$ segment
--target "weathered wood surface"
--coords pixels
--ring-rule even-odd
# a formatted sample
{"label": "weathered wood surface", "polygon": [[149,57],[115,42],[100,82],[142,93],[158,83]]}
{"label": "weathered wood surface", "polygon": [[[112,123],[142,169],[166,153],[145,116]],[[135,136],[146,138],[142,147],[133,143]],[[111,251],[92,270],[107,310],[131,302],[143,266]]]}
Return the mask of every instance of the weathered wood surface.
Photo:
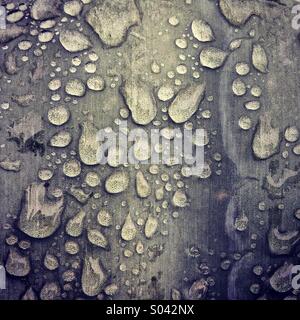
{"label": "weathered wood surface", "polygon": [[[298,159],[292,150],[297,143],[287,143],[282,134],[288,126],[299,126],[299,44],[296,31],[291,26],[293,1],[254,1],[264,6],[259,17],[254,17],[239,27],[232,26],[220,12],[217,0],[183,0],[136,0],[142,20],[131,28],[125,40],[116,48],[106,48],[92,29],[84,20],[84,14],[98,1],[94,0],[91,4],[84,5],[83,13],[77,18],[71,18],[60,9],[61,16],[55,19],[58,23],[64,15],[69,19],[50,30],[57,31],[67,28],[76,28],[77,19],[93,45],[89,51],[95,51],[99,57],[96,74],[100,74],[105,79],[106,89],[100,92],[87,91],[84,97],[67,100],[63,88],[57,91],[61,96],[61,102],[50,102],[52,93],[48,88],[51,72],[61,79],[64,86],[69,78],[88,79],[84,66],[89,60],[87,55],[70,53],[63,49],[56,34],[56,41],[47,43],[40,58],[32,53],[37,48],[38,38],[30,34],[22,35],[7,44],[7,49],[0,49],[1,75],[0,105],[7,102],[11,105],[8,110],[1,109],[0,130],[0,161],[6,158],[21,161],[21,169],[17,172],[0,169],[0,262],[5,265],[11,247],[19,248],[17,243],[10,247],[5,241],[13,233],[19,240],[30,240],[30,249],[18,249],[22,254],[30,257],[31,269],[30,274],[22,278],[7,274],[7,289],[0,291],[1,299],[20,299],[31,286],[38,297],[44,284],[54,281],[60,285],[61,294],[57,298],[90,298],[82,292],[81,277],[84,259],[87,253],[99,257],[108,277],[104,287],[112,283],[119,287],[113,299],[170,299],[172,290],[177,288],[183,299],[201,298],[210,299],[244,299],[296,297],[290,287],[283,293],[277,293],[281,289],[269,282],[275,271],[286,262],[297,264],[299,252],[297,245],[288,240],[292,232],[299,232],[299,222],[294,215],[299,206]],[[174,208],[171,202],[172,196],[177,187],[173,172],[180,172],[180,166],[172,168],[161,167],[157,176],[149,174],[149,166],[140,166],[151,184],[152,194],[146,201],[137,197],[134,185],[135,169],[132,165],[124,169],[131,175],[130,187],[119,195],[110,195],[103,189],[106,176],[117,170],[108,166],[87,166],[83,164],[80,177],[68,178],[62,173],[62,165],[72,150],[78,151],[78,143],[81,133],[79,125],[92,114],[94,123],[99,129],[109,126],[116,129],[115,119],[119,117],[120,108],[127,108],[118,88],[124,80],[136,77],[144,78],[155,93],[165,81],[177,90],[196,80],[192,76],[193,71],[199,71],[206,84],[206,97],[197,113],[207,109],[211,111],[210,119],[193,116],[190,120],[194,125],[209,130],[210,144],[206,148],[205,159],[211,164],[212,174],[208,179],[183,178],[190,205],[184,208]],[[25,189],[34,182],[39,182],[38,171],[50,164],[58,166],[49,184],[49,189],[61,188],[65,195],[65,207],[59,229],[47,239],[35,239],[20,231],[18,225]],[[42,144],[45,149],[21,150],[15,142],[9,139],[8,126],[31,111],[41,116],[44,133]],[[258,160],[253,156],[252,142],[260,116],[266,113],[270,115],[274,127],[280,129],[281,139],[279,152],[265,160]],[[69,130],[73,137],[71,144],[61,151],[46,144],[59,128],[50,124],[47,117],[48,108],[61,104],[67,106],[71,113],[71,119],[61,127]],[[146,219],[149,214],[157,214],[159,221],[158,231],[152,239],[146,239],[141,226],[135,240],[127,243],[121,240],[118,226],[122,226],[129,210],[136,224],[138,216]],[[221,69],[211,70],[199,66],[199,53],[203,48],[211,45],[227,52],[230,42],[235,39],[242,39],[241,47],[232,52]],[[80,252],[73,256],[65,252],[65,242],[73,239],[64,232],[66,223],[81,207],[87,214],[83,235],[75,240],[80,246]],[[71,185],[81,186],[87,172],[95,170],[101,175],[101,186],[96,188],[83,187],[85,191],[95,193],[84,206],[68,194]],[[213,29],[216,40],[209,44],[189,39],[192,35],[190,26],[193,19],[205,19]],[[267,74],[259,74],[250,62],[253,43],[259,43],[265,48],[269,62]],[[250,74],[242,78],[248,88],[245,96],[237,97],[232,93],[232,82],[238,77],[234,66],[239,62],[246,62],[250,67]],[[108,239],[110,250],[106,251],[89,244],[85,232],[88,227],[100,228]],[[164,199],[169,203],[167,208],[162,208],[162,201],[155,200],[156,179],[161,186],[165,184],[158,176],[168,172],[174,191],[165,193]],[[113,216],[113,226],[107,230],[96,225],[97,212],[106,205]],[[246,101],[257,100],[250,95],[250,88],[257,84],[262,90],[260,110],[250,111],[243,106]],[[280,186],[267,188],[267,175],[282,177],[284,167],[297,172]],[[6,53],[15,51],[20,64],[15,75],[9,75],[5,70]],[[279,246],[292,245],[283,255],[279,247],[270,252],[270,235],[275,228],[279,230],[282,241]],[[57,255],[60,267],[54,271],[47,270],[43,264],[46,252]],[[35,100],[27,107],[22,107],[12,101],[12,95],[35,94]],[[241,116],[249,116],[253,126],[248,130],[242,130],[238,123]],[[23,54],[16,46],[23,39],[31,40],[33,47]],[[236,219],[244,215],[248,218],[245,231],[236,231]],[[73,56],[81,56],[82,62],[73,75],[70,69]],[[76,278],[67,287],[63,273],[67,270],[73,270]],[[175,46],[175,40],[184,36],[188,41],[188,49],[181,49]],[[134,244],[140,239],[145,247],[145,254],[136,254]],[[176,74],[176,65],[182,63],[188,66],[188,72],[183,75]],[[151,64],[154,60],[163,65],[159,74],[151,73]],[[162,120],[161,108],[169,106],[156,98],[158,109],[157,120]],[[168,19],[175,15],[180,23],[174,27],[168,23]],[[123,257],[126,247],[134,252],[132,258]],[[262,266],[262,274],[254,275],[254,266]],[[213,160],[217,152],[223,157],[220,162]],[[20,62],[22,55],[29,56],[29,62]],[[30,24],[30,18],[17,23],[21,25]],[[33,72],[38,62],[43,72]],[[168,71],[175,72],[174,79],[167,78]],[[175,125],[169,118],[162,126]],[[136,127],[129,115],[128,121],[131,128]],[[180,214],[176,220],[171,216],[175,210]],[[174,85],[175,78],[181,80],[181,86]],[[35,123],[28,124],[31,133],[34,129]],[[179,54],[185,55],[186,60],[180,61]],[[253,1],[239,1],[244,5]],[[213,96],[213,102],[208,101],[208,96]],[[100,293],[97,298],[108,298]],[[127,271],[119,270],[124,264]],[[298,240],[298,234],[291,240]]]}

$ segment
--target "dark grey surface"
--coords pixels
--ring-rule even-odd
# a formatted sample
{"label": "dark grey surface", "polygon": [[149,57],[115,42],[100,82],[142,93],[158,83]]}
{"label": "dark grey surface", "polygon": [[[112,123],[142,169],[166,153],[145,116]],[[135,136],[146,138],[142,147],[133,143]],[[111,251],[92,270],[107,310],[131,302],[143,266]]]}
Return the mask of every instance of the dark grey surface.
{"label": "dark grey surface", "polygon": [[[284,183],[285,194],[283,199],[273,199],[263,186],[271,167],[278,160],[278,173],[285,167],[298,171],[298,159],[282,139],[279,153],[267,160],[254,160],[251,144],[259,116],[266,112],[270,113],[275,126],[283,133],[287,126],[298,125],[299,45],[296,32],[291,27],[291,10],[293,1],[282,1],[283,5],[271,7],[266,6],[266,18],[253,17],[241,28],[231,27],[221,14],[215,1],[195,0],[189,5],[183,0],[166,1],[160,0],[140,0],[139,4],[143,13],[142,23],[131,30],[146,38],[139,39],[130,33],[120,48],[103,49],[99,40],[89,27],[83,22],[84,31],[88,31],[94,45],[93,50],[99,55],[98,70],[106,79],[107,88],[99,94],[90,91],[74,105],[67,103],[72,114],[71,119],[64,127],[72,130],[73,142],[63,152],[68,153],[72,150],[77,150],[79,135],[79,125],[85,117],[83,111],[88,110],[98,128],[113,126],[113,120],[118,117],[119,108],[125,104],[118,91],[121,80],[132,74],[147,74],[154,89],[158,87],[166,77],[166,71],[173,70],[179,62],[178,55],[182,52],[197,57],[201,48],[207,45],[199,43],[199,48],[193,48],[190,40],[188,50],[181,50],[175,47],[174,40],[185,32],[191,34],[189,27],[192,20],[200,17],[206,19],[212,27],[216,36],[213,46],[226,50],[231,40],[238,38],[245,38],[240,48],[231,54],[223,67],[217,71],[203,70],[207,85],[206,96],[214,96],[213,102],[204,101],[201,107],[211,109],[212,115],[210,120],[201,119],[200,124],[210,132],[210,143],[206,151],[206,159],[212,162],[212,175],[209,179],[185,178],[190,205],[183,209],[179,209],[179,219],[173,219],[171,215],[175,209],[170,205],[164,212],[169,221],[163,225],[161,214],[159,230],[168,230],[168,236],[162,236],[159,231],[153,239],[147,241],[142,233],[138,234],[146,248],[156,245],[164,246],[162,254],[150,262],[146,252],[142,257],[136,254],[129,259],[124,259],[119,230],[114,229],[116,224],[122,224],[128,210],[142,210],[144,204],[136,196],[133,183],[127,191],[119,196],[109,196],[102,187],[92,192],[100,192],[100,199],[91,199],[85,207],[92,222],[97,211],[91,208],[94,203],[99,210],[106,200],[114,216],[114,226],[106,232],[111,248],[108,252],[94,248],[87,242],[85,232],[78,242],[81,247],[80,254],[74,258],[64,252],[64,243],[68,237],[64,232],[65,221],[80,209],[80,205],[71,196],[66,196],[67,204],[59,230],[48,239],[41,240],[31,239],[31,248],[24,253],[30,255],[32,271],[29,276],[20,279],[8,275],[7,290],[0,291],[1,299],[19,299],[30,286],[38,293],[45,281],[59,281],[63,287],[62,274],[73,260],[82,261],[85,250],[101,256],[101,260],[110,275],[109,283],[117,283],[120,288],[114,299],[145,299],[149,298],[170,299],[171,288],[177,288],[185,299],[191,298],[188,291],[195,280],[203,278],[216,283],[208,288],[207,299],[256,299],[263,296],[270,298],[281,298],[292,295],[292,290],[280,295],[270,287],[269,279],[277,268],[285,262],[299,264],[297,245],[288,255],[282,256],[271,255],[267,237],[271,227],[278,224],[282,231],[299,230],[299,220],[294,219],[294,212],[299,206],[299,184],[297,180]],[[0,237],[1,241],[0,260],[5,263],[9,247],[5,243],[5,238],[11,234],[17,235],[19,240],[28,239],[16,226],[24,191],[29,184],[38,180],[37,173],[39,168],[48,165],[45,156],[54,150],[47,146],[44,156],[28,151],[20,153],[15,142],[8,141],[7,125],[32,110],[44,118],[45,142],[57,131],[47,120],[50,94],[47,85],[50,73],[54,68],[49,65],[53,59],[64,70],[71,66],[70,58],[77,54],[68,54],[57,42],[48,44],[44,54],[45,76],[33,84],[29,79],[29,72],[37,58],[30,53],[28,62],[23,65],[17,75],[9,76],[2,70],[0,103],[8,101],[13,93],[33,92],[39,99],[31,106],[23,109],[12,102],[9,111],[1,110],[0,133],[0,157],[9,156],[22,161],[21,171],[17,173],[0,169]],[[252,66],[250,74],[244,78],[248,85],[258,84],[262,87],[261,109],[255,112],[247,111],[242,105],[251,97],[249,92],[243,97],[234,97],[231,88],[232,82],[237,76],[233,68],[237,62],[244,61],[251,65],[250,59],[252,44],[258,41],[263,45],[269,58],[269,73],[259,76]],[[43,266],[43,257],[47,251],[60,254],[60,266],[58,271],[47,271]],[[71,184],[69,179],[63,176],[60,165],[50,183],[50,187],[59,186],[64,189]],[[81,266],[76,272],[77,279],[72,291],[64,296],[70,299],[85,298],[80,289]],[[235,218],[243,212],[249,219],[248,227],[243,233],[234,229]],[[238,127],[238,118],[246,114],[252,118],[253,127],[245,132]],[[151,74],[150,65],[153,59],[165,64],[160,75]],[[94,167],[101,175],[102,186],[107,175],[115,169]],[[147,267],[137,276],[132,275],[131,269],[139,266],[141,262],[147,262]],[[30,38],[34,44],[37,37],[23,36],[7,44],[10,51],[21,39]],[[176,14],[181,22],[176,28],[169,25],[167,19]],[[80,177],[74,179],[76,185],[80,185],[89,168],[83,165]],[[264,267],[263,276],[255,276],[251,270],[256,264]],[[120,79],[115,89],[109,87],[111,74],[116,74]],[[249,289],[254,282],[260,284],[260,293],[252,294]],[[222,155],[221,169],[211,156],[217,152]],[[181,77],[184,85],[192,80],[191,72]],[[193,258],[189,253],[191,247],[198,248],[200,255]],[[227,259],[231,262],[229,270],[222,270],[221,263]],[[266,211],[259,211],[257,204],[263,200],[266,204]],[[81,65],[75,76],[87,78]],[[152,208],[145,208],[145,212],[151,212],[157,204],[151,195]],[[118,267],[125,262],[129,271],[121,272]],[[281,154],[285,150],[289,150],[289,156],[284,160]],[[0,61],[3,66],[4,50],[0,50]],[[170,177],[174,169],[162,168],[160,172],[171,172]],[[62,152],[55,150],[56,154],[52,159],[59,158]],[[276,209],[279,203],[284,203],[284,210]],[[255,30],[254,38],[248,37],[251,29]],[[128,206],[121,207],[122,200],[127,200]],[[191,67],[193,60],[188,59],[185,63]],[[134,168],[129,168],[133,182]],[[61,58],[55,58],[56,52],[61,52]],[[122,52],[123,56],[119,59],[116,52]],[[220,176],[215,173],[219,169],[223,170]],[[7,223],[11,226],[7,231],[4,227]],[[158,35],[159,30],[163,32],[163,36]],[[165,199],[170,200],[171,192]],[[7,79],[11,79],[11,84],[7,84]],[[241,259],[235,259],[237,253]],[[126,286],[126,279],[131,283]],[[120,60],[124,65],[118,66]]]}

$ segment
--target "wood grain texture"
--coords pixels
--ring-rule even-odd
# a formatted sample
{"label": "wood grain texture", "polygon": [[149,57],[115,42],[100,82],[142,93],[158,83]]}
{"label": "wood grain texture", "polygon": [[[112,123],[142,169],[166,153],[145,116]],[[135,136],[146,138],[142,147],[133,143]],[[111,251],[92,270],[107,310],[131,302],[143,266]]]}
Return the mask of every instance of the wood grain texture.
{"label": "wood grain texture", "polygon": [[[26,53],[29,58],[14,75],[8,75],[4,69],[5,53],[16,50],[19,60],[24,54],[15,48],[20,40],[29,39],[37,49],[37,36],[23,35],[7,44],[8,49],[0,49],[1,81],[0,103],[10,102],[9,110],[0,110],[0,161],[7,157],[13,160],[22,160],[19,173],[0,169],[0,263],[5,264],[10,248],[4,240],[13,233],[20,240],[31,240],[30,249],[20,251],[31,258],[31,272],[27,277],[18,278],[7,274],[7,290],[0,290],[0,299],[20,299],[28,288],[32,287],[37,296],[45,283],[57,281],[63,294],[58,298],[75,299],[79,298],[90,299],[81,291],[81,275],[84,257],[88,253],[100,258],[108,277],[107,285],[114,282],[119,288],[113,299],[170,299],[173,288],[180,291],[183,299],[201,298],[210,299],[256,299],[260,297],[280,299],[289,296],[298,297],[290,291],[279,293],[271,287],[269,279],[284,262],[297,264],[299,260],[299,249],[296,242],[288,254],[280,255],[270,253],[268,236],[276,226],[283,234],[299,230],[299,220],[295,219],[294,212],[299,206],[299,174],[287,180],[278,188],[268,188],[266,181],[268,175],[281,177],[284,168],[299,171],[299,160],[292,150],[297,143],[287,144],[283,137],[284,130],[289,126],[299,126],[299,44],[296,31],[291,26],[293,1],[282,1],[276,4],[271,1],[259,1],[265,5],[263,17],[253,17],[240,28],[230,25],[220,12],[217,1],[209,0],[174,1],[154,0],[136,0],[142,18],[141,22],[129,30],[126,41],[116,48],[105,48],[97,36],[84,20],[84,14],[93,3],[84,6],[82,14],[78,18],[84,33],[88,35],[99,58],[96,63],[97,71],[106,81],[106,89],[100,92],[88,91],[83,98],[65,100],[67,93],[60,89],[61,102],[53,102],[48,87],[51,71],[62,80],[63,86],[69,78],[75,77],[86,81],[89,75],[83,68],[88,61],[87,55],[70,53],[63,49],[58,40],[46,44],[47,48],[41,57],[34,56],[32,49]],[[210,144],[205,149],[205,160],[211,164],[212,174],[208,179],[183,178],[190,205],[179,209],[173,207],[171,201],[173,192],[165,192],[165,200],[169,203],[168,208],[162,209],[162,201],[155,200],[154,192],[158,185],[164,185],[159,176],[168,172],[172,186],[176,189],[175,172],[180,172],[180,167],[161,167],[158,176],[149,175],[149,166],[140,166],[149,181],[153,193],[146,201],[137,198],[134,184],[136,171],[134,165],[123,169],[130,174],[130,187],[121,195],[109,195],[104,188],[105,178],[116,170],[107,166],[83,166],[79,177],[70,179],[63,175],[61,162],[65,162],[64,153],[69,160],[71,151],[78,151],[78,143],[81,133],[80,124],[92,115],[94,126],[99,129],[109,126],[116,130],[114,120],[119,117],[120,108],[126,108],[125,102],[118,89],[123,81],[135,77],[145,78],[154,94],[163,83],[169,83],[177,90],[196,80],[192,77],[193,71],[199,71],[206,84],[206,96],[197,115],[208,108],[211,112],[210,119],[194,116],[191,120],[195,127],[203,127],[209,131]],[[49,190],[59,187],[65,192],[66,204],[59,229],[48,239],[32,239],[21,232],[17,225],[22,206],[25,188],[38,180],[38,169],[47,167],[49,163],[56,166],[54,177],[49,182]],[[188,49],[179,49],[173,42],[184,34],[189,40],[191,21],[202,18],[206,20],[213,29],[216,39],[211,45],[226,51],[232,39],[242,39],[241,47],[230,54],[224,66],[216,71],[199,66],[199,52],[209,44],[188,40]],[[7,127],[31,111],[43,117],[43,139],[44,153],[42,149],[33,152],[28,149],[20,151],[17,144],[9,139]],[[251,145],[259,118],[264,113],[270,114],[274,127],[280,128],[281,140],[279,152],[267,160],[255,160]],[[59,129],[48,122],[47,113],[51,105],[65,104],[71,112],[71,119],[62,127],[72,132],[72,143],[62,151],[49,147],[47,142]],[[159,216],[159,231],[150,240],[145,238],[142,227],[133,243],[124,244],[120,237],[120,229],[129,211],[137,222],[138,216],[146,220],[149,213]],[[96,224],[97,211],[106,206],[113,216],[113,227],[102,230],[109,242],[109,252],[94,246],[87,242],[86,229]],[[79,254],[72,256],[65,252],[65,242],[73,239],[64,232],[66,223],[81,208],[87,212],[84,233],[76,241],[80,247]],[[81,188],[86,173],[95,170],[100,174],[101,186],[96,188],[83,187],[94,194],[84,206],[67,193],[73,184]],[[250,63],[253,43],[259,43],[265,48],[269,61],[268,74],[259,74]],[[243,78],[247,86],[247,94],[237,98],[232,92],[232,81],[238,77],[234,66],[239,62],[247,62],[251,72]],[[262,87],[261,108],[257,111],[247,111],[243,104],[251,99],[250,89],[254,84]],[[20,94],[34,93],[35,101],[28,107],[21,107],[10,100],[13,94]],[[190,291],[192,283],[204,278],[209,285],[205,298]],[[47,270],[42,263],[47,252],[58,256],[60,267],[54,271]],[[125,248],[135,251],[134,243],[140,239],[146,248],[143,256],[136,253],[130,258],[123,257]],[[64,287],[63,273],[72,269],[76,275],[69,291]],[[248,219],[247,229],[241,233],[235,229],[236,218],[244,214]],[[244,132],[238,125],[240,117],[246,115],[251,118],[252,128]],[[81,55],[82,63],[75,73],[70,72],[71,58]],[[68,17],[68,21],[54,28],[76,28],[76,20]],[[163,64],[160,75],[152,73],[150,66],[153,61]],[[182,63],[188,65],[188,72],[183,75],[176,74],[176,66]],[[158,112],[156,119],[162,120],[162,107],[168,107],[168,103],[157,102]],[[178,17],[179,25],[174,27],[167,22],[172,15]],[[38,62],[41,67],[35,81],[31,78]],[[255,275],[252,270],[256,265],[263,268],[262,275]],[[129,115],[129,128],[138,128]],[[213,160],[216,153],[222,154],[221,162]],[[175,78],[167,78],[168,71],[175,71]],[[183,83],[179,86],[173,85],[176,77]],[[253,293],[253,284],[259,284],[259,291]],[[173,211],[180,212],[177,220],[172,217]],[[162,126],[174,125],[169,118]],[[61,17],[55,18],[58,22],[65,15],[61,9]],[[186,60],[180,61],[179,54],[185,55]],[[258,208],[262,201],[265,207],[263,211]],[[97,299],[108,299],[105,293]],[[208,101],[208,96],[213,96],[213,102]],[[126,271],[119,270],[124,263]],[[287,158],[281,154],[288,150]],[[139,270],[139,275],[134,275],[135,269]],[[254,29],[254,37],[248,35]],[[151,123],[145,130],[153,128]],[[62,75],[66,69],[69,75]],[[158,215],[157,206],[162,210]],[[175,125],[180,129],[185,125]]]}

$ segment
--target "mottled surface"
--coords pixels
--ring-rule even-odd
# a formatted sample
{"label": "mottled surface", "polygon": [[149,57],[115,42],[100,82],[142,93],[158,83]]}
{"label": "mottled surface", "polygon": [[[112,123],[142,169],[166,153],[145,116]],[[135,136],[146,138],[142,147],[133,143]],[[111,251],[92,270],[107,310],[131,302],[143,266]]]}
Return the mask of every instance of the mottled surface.
{"label": "mottled surface", "polygon": [[[16,21],[0,32],[0,263],[7,268],[7,290],[0,290],[1,299],[110,299],[272,299],[299,299],[298,293],[291,288],[289,274],[292,264],[299,264],[299,229],[300,225],[299,174],[299,54],[300,46],[296,33],[291,26],[293,1],[220,0],[222,11],[217,0],[144,0],[82,1],[35,0],[24,6],[4,1],[9,12],[22,11],[9,21]],[[95,131],[108,127],[118,131],[118,121],[127,118],[130,128],[156,129],[190,127],[207,129],[205,152],[206,170],[202,177],[185,177],[181,165],[152,167],[148,165],[118,167],[112,160],[108,165],[96,164]],[[180,90],[205,83],[205,98],[201,101],[195,92],[190,92],[192,104],[181,102],[188,115],[180,115],[180,106],[176,106],[175,122],[169,117],[168,108]],[[88,12],[95,13],[115,25],[115,29],[86,21]],[[122,90],[126,82],[138,84],[126,90],[134,97],[130,100]],[[118,24],[115,7],[123,13]],[[164,85],[168,91],[157,91]]]}

